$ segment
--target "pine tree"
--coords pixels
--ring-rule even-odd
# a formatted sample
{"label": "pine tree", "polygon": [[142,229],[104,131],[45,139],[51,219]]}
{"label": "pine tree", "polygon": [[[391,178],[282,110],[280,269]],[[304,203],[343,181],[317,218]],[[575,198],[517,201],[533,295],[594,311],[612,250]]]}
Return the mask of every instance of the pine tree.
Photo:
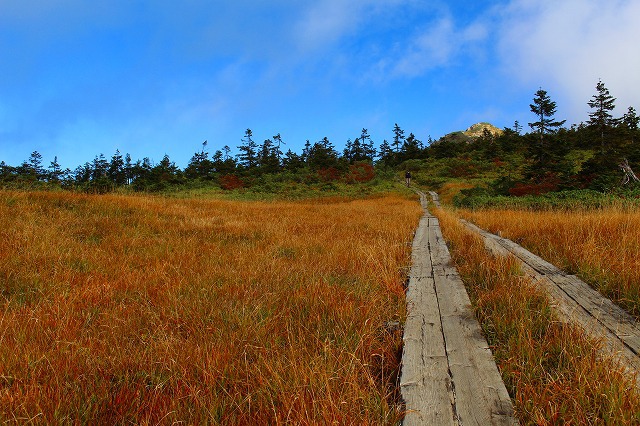
{"label": "pine tree", "polygon": [[37,180],[43,180],[45,177],[45,171],[42,165],[42,155],[37,151],[31,152],[31,154],[27,162],[23,163],[23,167],[29,176]]}
{"label": "pine tree", "polygon": [[[535,94],[533,102],[530,106],[531,111],[537,116],[538,120],[537,122],[528,123],[532,130],[538,133],[541,148],[544,147],[544,134],[552,134],[556,132],[558,128],[564,124],[566,120],[558,121],[554,121],[553,117],[556,111],[556,103],[550,99],[546,91],[540,88]],[[517,129],[519,124],[515,124]]]}
{"label": "pine tree", "polygon": [[415,159],[419,158],[422,144],[422,142],[416,138],[414,134],[410,133],[408,137],[404,141],[402,149],[402,160]]}
{"label": "pine tree", "polygon": [[588,104],[594,111],[589,114],[589,119],[587,124],[593,128],[597,129],[599,132],[601,143],[601,152],[604,153],[605,149],[605,134],[607,130],[616,126],[618,121],[619,120],[614,119],[611,113],[615,107],[615,102],[616,98],[612,97],[602,81],[600,79],[596,86],[597,92],[588,103]]}
{"label": "pine tree", "polygon": [[630,139],[632,146],[635,145],[636,135],[637,137],[640,122],[640,118],[637,114],[634,108],[630,106],[628,109],[627,113],[624,114],[622,118],[622,123]]}
{"label": "pine tree", "polygon": [[191,179],[195,179],[199,178],[204,179],[208,178],[214,167],[213,163],[209,158],[209,153],[205,149],[209,141],[205,140],[202,144],[202,148],[200,152],[195,152],[185,169],[185,174],[187,178]]}
{"label": "pine tree", "polygon": [[107,172],[110,179],[114,184],[119,185],[124,185],[127,179],[126,176],[124,160],[118,149],[115,153],[112,157],[107,171]]}
{"label": "pine tree", "polygon": [[55,156],[53,161],[50,163],[48,177],[49,180],[55,182],[60,182],[61,179],[63,175],[63,172],[59,163],[58,164],[57,156]]}
{"label": "pine tree", "polygon": [[289,171],[294,172],[304,167],[304,162],[302,156],[295,153],[290,149],[288,149],[284,156],[282,163],[284,168]]}
{"label": "pine tree", "polygon": [[254,168],[257,164],[257,149],[258,147],[252,137],[253,135],[251,129],[246,129],[244,138],[242,140],[242,145],[238,146],[238,150],[241,152],[237,156],[239,160],[239,164],[243,166],[248,169]]}
{"label": "pine tree", "polygon": [[380,160],[387,166],[392,165],[392,164],[394,153],[390,145],[386,139],[384,139],[382,143],[380,145],[378,151]]}
{"label": "pine tree", "polygon": [[302,154],[302,158],[305,163],[308,164],[309,162],[309,157],[311,152],[312,146],[309,140],[307,139],[304,146]]}
{"label": "pine tree", "polygon": [[637,130],[640,123],[640,118],[637,114],[634,108],[631,105],[628,109],[627,113],[624,114],[622,118],[622,122],[626,128],[633,131]]}
{"label": "pine tree", "polygon": [[102,153],[95,157],[91,165],[91,180],[96,181],[103,180],[107,175],[108,167],[109,163],[106,160],[104,155]]}
{"label": "pine tree", "polygon": [[404,134],[404,130],[403,130],[399,127],[397,123],[395,123],[393,130],[394,136],[392,144],[391,144],[394,149],[395,147],[395,152],[398,153],[403,145],[405,139]]}
{"label": "pine tree", "polygon": [[258,164],[262,173],[272,174],[273,173],[277,173],[280,167],[280,161],[277,154],[278,148],[271,139],[266,139],[263,143],[258,153],[257,158]]}
{"label": "pine tree", "polygon": [[520,124],[518,120],[515,120],[514,124],[513,129],[514,132],[519,135],[522,130],[522,126]]}
{"label": "pine tree", "polygon": [[278,134],[277,134],[273,136],[274,146],[274,152],[276,155],[279,163],[281,162],[283,153],[281,149],[281,145],[286,145],[286,143],[282,141],[282,138],[279,132]]}
{"label": "pine tree", "polygon": [[226,161],[230,159],[231,158],[230,154],[231,152],[231,148],[227,145],[226,144],[223,148],[224,154],[224,160]]}

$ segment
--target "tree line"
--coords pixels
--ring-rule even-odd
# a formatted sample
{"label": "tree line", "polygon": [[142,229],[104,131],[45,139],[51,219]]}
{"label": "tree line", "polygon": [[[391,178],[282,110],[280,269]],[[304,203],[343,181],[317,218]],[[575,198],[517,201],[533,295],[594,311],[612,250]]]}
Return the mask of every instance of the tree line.
{"label": "tree line", "polygon": [[265,175],[286,175],[292,179],[304,176],[306,180],[327,181],[335,180],[358,181],[371,180],[375,175],[374,165],[394,166],[424,150],[424,145],[411,133],[405,139],[403,130],[395,123],[393,142],[384,140],[377,149],[367,129],[363,128],[358,137],[347,140],[344,149],[340,152],[327,137],[313,143],[307,140],[300,154],[290,149],[284,150],[286,144],[279,133],[261,143],[255,141],[252,129],[246,129],[234,156],[228,144],[210,154],[207,141],[202,142],[202,148],[195,152],[185,168],[180,170],[167,154],[156,165],[147,157],[133,162],[129,154],[124,155],[118,150],[108,159],[102,154],[72,170],[62,169],[56,156],[46,167],[40,153],[35,151],[20,166],[12,166],[0,161],[0,183],[4,186],[59,186],[65,188],[104,192],[127,186],[136,190],[153,191],[175,186],[210,182],[229,189],[250,185],[255,179]]}
{"label": "tree line", "polygon": [[534,119],[528,123],[530,131],[525,133],[519,121],[498,135],[486,131],[481,137],[471,138],[459,132],[446,135],[435,141],[430,137],[425,145],[411,132],[407,137],[404,130],[396,123],[392,130],[391,141],[383,140],[377,147],[365,127],[356,138],[347,140],[340,152],[327,137],[313,143],[307,140],[300,154],[286,148],[286,143],[279,133],[259,143],[255,140],[251,129],[246,129],[234,156],[228,144],[210,154],[207,140],[193,155],[185,168],[181,169],[166,155],[156,165],[147,157],[134,162],[128,154],[123,155],[117,150],[109,160],[102,154],[72,170],[61,168],[56,158],[45,168],[41,154],[36,151],[18,167],[0,162],[0,183],[4,186],[43,185],[102,192],[124,187],[147,191],[161,190],[174,186],[197,184],[213,184],[228,189],[250,186],[266,177],[311,182],[337,181],[360,182],[371,180],[379,170],[415,169],[420,161],[456,160],[448,172],[450,177],[472,177],[479,167],[499,175],[492,187],[498,193],[516,195],[572,188],[587,188],[605,190],[621,182],[621,178],[629,182],[634,181],[633,167],[640,164],[640,119],[631,105],[621,117],[612,116],[616,101],[602,81],[597,81],[595,94],[586,103],[590,109],[587,121],[566,127],[566,120],[556,119],[557,104],[542,87],[535,94],[530,109]]}

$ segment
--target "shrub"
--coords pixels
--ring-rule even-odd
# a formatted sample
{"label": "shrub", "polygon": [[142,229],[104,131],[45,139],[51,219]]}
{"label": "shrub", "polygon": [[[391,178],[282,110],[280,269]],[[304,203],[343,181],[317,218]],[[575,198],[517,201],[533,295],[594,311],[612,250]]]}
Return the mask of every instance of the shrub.
{"label": "shrub", "polygon": [[222,189],[227,190],[232,190],[241,188],[245,187],[245,183],[236,175],[224,175],[219,178],[219,184]]}
{"label": "shrub", "polygon": [[347,183],[360,182],[368,182],[374,179],[376,175],[375,169],[370,163],[359,162],[349,166],[349,173],[346,177]]}

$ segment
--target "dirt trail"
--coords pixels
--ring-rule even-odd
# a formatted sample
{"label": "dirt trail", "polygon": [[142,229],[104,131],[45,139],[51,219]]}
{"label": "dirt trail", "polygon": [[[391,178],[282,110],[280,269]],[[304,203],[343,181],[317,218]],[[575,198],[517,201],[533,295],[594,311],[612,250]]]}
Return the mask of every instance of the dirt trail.
{"label": "dirt trail", "polygon": [[465,288],[451,260],[447,247],[440,230],[438,220],[427,211],[427,201],[424,193],[418,191],[424,211],[413,242],[411,268],[407,293],[407,317],[403,339],[404,343],[400,386],[407,412],[403,425],[513,425],[518,423],[514,416],[513,407],[490,350],[475,317]]}

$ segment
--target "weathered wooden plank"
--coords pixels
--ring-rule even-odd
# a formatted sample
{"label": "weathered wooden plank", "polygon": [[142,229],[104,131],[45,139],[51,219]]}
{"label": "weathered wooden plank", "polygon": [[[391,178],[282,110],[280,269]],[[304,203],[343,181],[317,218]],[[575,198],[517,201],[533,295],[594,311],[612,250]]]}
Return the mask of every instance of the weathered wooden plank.
{"label": "weathered wooden plank", "polygon": [[435,290],[428,243],[428,216],[426,213],[421,220],[415,235],[412,248],[412,261],[406,297],[407,301],[407,317],[403,338],[402,369],[400,383],[401,392],[406,408],[404,425],[454,425],[453,394],[441,325],[440,315]]}
{"label": "weathered wooden plank", "polygon": [[403,422],[405,426],[438,425],[458,425],[454,418],[453,403],[453,396],[450,377],[448,371],[448,364],[446,356],[415,360],[424,364],[425,373],[423,379],[419,381],[401,384],[406,408],[406,413]]}
{"label": "weathered wooden plank", "polygon": [[429,193],[435,206],[439,208],[440,207],[441,207],[438,194],[434,191],[429,191]]}
{"label": "weathered wooden plank", "polygon": [[465,425],[472,424],[480,425],[517,424],[510,399],[494,360],[474,313],[464,285],[452,264],[449,253],[436,220],[430,220],[429,240],[434,278],[439,303],[446,348],[456,399],[456,414],[460,423]]}
{"label": "weathered wooden plank", "polygon": [[573,299],[587,310],[592,316],[606,327],[621,340],[637,355],[640,353],[640,331],[633,317],[616,305],[609,299],[604,297],[598,292],[575,276],[554,276],[549,278],[562,289]]}
{"label": "weathered wooden plank", "polygon": [[[486,425],[517,424],[511,403],[488,346],[475,317],[464,286],[451,262],[450,256],[436,218],[427,214],[426,209],[414,238],[412,249],[412,261],[407,292],[407,318],[403,339],[404,343],[400,387],[407,409],[404,425]],[[419,194],[424,209],[427,205],[425,194]]]}

